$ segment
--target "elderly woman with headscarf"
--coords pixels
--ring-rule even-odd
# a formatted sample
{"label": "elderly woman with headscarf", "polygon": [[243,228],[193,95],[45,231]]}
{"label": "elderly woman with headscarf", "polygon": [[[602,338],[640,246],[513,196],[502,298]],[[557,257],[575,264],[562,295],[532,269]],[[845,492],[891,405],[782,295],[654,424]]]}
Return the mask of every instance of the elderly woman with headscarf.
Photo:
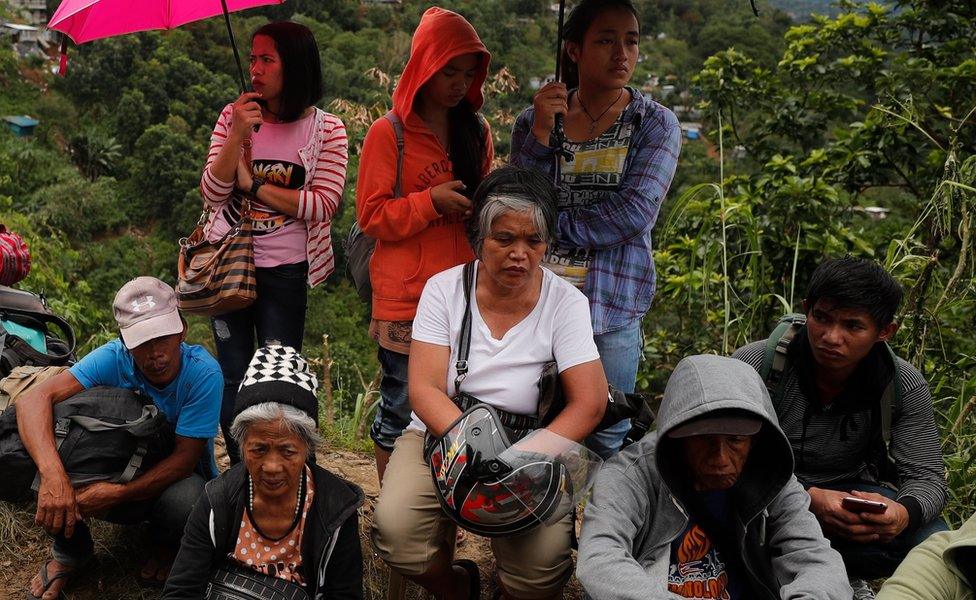
{"label": "elderly woman with headscarf", "polygon": [[231,585],[244,579],[277,589],[299,586],[310,599],[362,599],[362,558],[359,538],[357,510],[365,498],[359,488],[309,461],[320,439],[317,430],[317,382],[303,358],[292,348],[285,346],[268,346],[257,349],[237,396],[231,434],[241,447],[242,461],[209,483],[189,518],[180,549],[163,594],[164,600],[209,598],[218,584]]}
{"label": "elderly woman with headscarf", "polygon": [[[550,432],[579,443],[598,425],[606,405],[608,386],[592,335],[587,300],[580,291],[539,265],[554,232],[556,199],[553,187],[540,174],[517,168],[502,168],[487,176],[473,196],[474,212],[468,224],[468,235],[476,254],[470,297],[470,341],[462,392],[489,406],[504,420],[537,416],[539,400],[539,379],[545,365],[555,360],[566,397],[566,406],[546,427]],[[479,598],[478,567],[468,560],[451,561],[454,525],[441,507],[424,454],[424,432],[441,437],[463,413],[455,402],[460,331],[466,312],[464,265],[434,275],[425,286],[414,322],[409,362],[409,399],[413,412],[411,425],[396,441],[373,520],[372,540],[377,553],[391,568],[424,587],[437,598]],[[573,523],[570,514],[511,537],[493,537],[491,544],[496,560],[501,593],[504,598],[558,598],[572,571],[571,542]]]}

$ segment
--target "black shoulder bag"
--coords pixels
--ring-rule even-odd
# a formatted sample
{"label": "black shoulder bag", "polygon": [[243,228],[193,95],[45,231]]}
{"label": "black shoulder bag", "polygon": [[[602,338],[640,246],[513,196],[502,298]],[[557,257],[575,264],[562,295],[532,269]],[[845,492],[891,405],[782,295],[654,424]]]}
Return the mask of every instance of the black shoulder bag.
{"label": "black shoulder bag", "polygon": [[[466,264],[463,269],[463,278],[465,302],[465,309],[458,339],[458,353],[455,365],[457,373],[455,380],[455,393],[452,399],[462,412],[477,404],[482,403],[479,399],[461,390],[461,385],[465,378],[468,371],[468,359],[470,348],[472,322],[471,299],[474,293],[475,266],[476,262],[472,261]],[[533,415],[521,415],[509,412],[493,407],[507,431],[509,438],[513,443],[539,427],[539,419]]]}
{"label": "black shoulder bag", "polygon": [[310,600],[310,596],[305,587],[283,579],[262,573],[251,568],[243,566],[228,558],[213,574],[205,592],[204,600]]}

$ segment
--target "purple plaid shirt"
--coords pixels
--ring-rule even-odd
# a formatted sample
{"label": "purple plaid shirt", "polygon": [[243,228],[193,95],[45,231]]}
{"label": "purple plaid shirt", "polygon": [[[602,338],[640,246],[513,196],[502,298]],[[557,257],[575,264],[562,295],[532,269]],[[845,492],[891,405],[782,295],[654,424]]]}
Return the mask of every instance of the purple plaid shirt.
{"label": "purple plaid shirt", "polygon": [[[582,247],[593,251],[593,256],[583,291],[589,297],[594,334],[603,334],[623,328],[643,316],[650,307],[656,288],[651,233],[675,172],[681,144],[681,132],[677,118],[671,111],[629,87],[632,99],[621,118],[634,123],[634,131],[619,189],[590,206],[560,211],[558,217],[557,235],[560,245]],[[535,110],[529,107],[520,114],[513,127],[510,164],[544,173],[552,179],[557,158],[553,149],[538,142],[531,133]]]}

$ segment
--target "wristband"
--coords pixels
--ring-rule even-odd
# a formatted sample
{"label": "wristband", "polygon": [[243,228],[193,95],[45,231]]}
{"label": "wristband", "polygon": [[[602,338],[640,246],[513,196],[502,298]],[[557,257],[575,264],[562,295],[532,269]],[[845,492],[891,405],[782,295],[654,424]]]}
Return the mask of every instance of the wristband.
{"label": "wristband", "polygon": [[250,188],[250,195],[255,198],[257,197],[257,193],[260,187],[264,184],[264,180],[259,177],[252,177],[252,184]]}

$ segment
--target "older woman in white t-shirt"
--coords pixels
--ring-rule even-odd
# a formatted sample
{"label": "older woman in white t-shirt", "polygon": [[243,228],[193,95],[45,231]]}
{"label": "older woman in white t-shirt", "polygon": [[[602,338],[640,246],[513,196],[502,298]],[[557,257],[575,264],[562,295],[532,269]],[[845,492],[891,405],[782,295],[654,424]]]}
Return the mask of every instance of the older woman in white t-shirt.
{"label": "older woman in white t-shirt", "polygon": [[[539,396],[538,382],[545,364],[555,359],[566,396],[566,408],[546,427],[552,431],[579,443],[599,424],[606,402],[608,385],[593,338],[587,298],[578,290],[540,265],[555,228],[555,191],[542,175],[512,167],[498,170],[487,177],[474,195],[474,214],[468,228],[477,259],[471,308],[472,322],[467,374],[463,384],[464,392],[500,410],[518,415],[536,415]],[[470,561],[451,561],[454,525],[440,507],[422,449],[426,429],[442,435],[462,413],[453,401],[458,339],[465,310],[463,265],[432,276],[425,286],[414,322],[408,375],[412,422],[395,444],[373,520],[372,539],[376,551],[394,569],[440,598],[477,598],[479,582],[477,567]],[[572,571],[571,544],[573,521],[569,515],[553,525],[544,525],[515,537],[491,539],[503,598],[558,598]]]}

